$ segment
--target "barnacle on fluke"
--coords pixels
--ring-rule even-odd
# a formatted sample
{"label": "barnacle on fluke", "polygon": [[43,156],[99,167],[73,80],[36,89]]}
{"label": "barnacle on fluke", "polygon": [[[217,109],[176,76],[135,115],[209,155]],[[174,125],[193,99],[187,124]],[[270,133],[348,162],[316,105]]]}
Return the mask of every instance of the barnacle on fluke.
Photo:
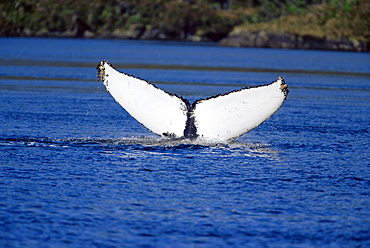
{"label": "barnacle on fluke", "polygon": [[278,77],[278,80],[281,80],[281,83],[280,88],[284,94],[285,96],[285,100],[289,92],[288,86],[285,82],[284,78],[282,77]]}
{"label": "barnacle on fluke", "polygon": [[104,81],[105,79],[104,70],[104,66],[103,62],[105,61],[102,61],[102,62],[98,64],[96,68],[98,71],[98,72],[97,76],[100,81]]}

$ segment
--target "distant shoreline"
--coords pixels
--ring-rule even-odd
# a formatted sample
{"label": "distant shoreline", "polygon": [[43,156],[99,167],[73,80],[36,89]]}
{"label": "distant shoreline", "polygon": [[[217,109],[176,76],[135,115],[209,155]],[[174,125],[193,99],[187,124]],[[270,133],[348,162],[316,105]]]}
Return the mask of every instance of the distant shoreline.
{"label": "distant shoreline", "polygon": [[292,49],[315,50],[324,50],[345,51],[366,52],[370,52],[369,48],[370,44],[367,42],[363,42],[355,40],[353,41],[346,39],[335,39],[321,38],[310,35],[301,36],[290,33],[278,33],[266,31],[258,31],[254,32],[249,32],[239,35],[230,35],[223,39],[218,43],[222,46],[241,47],[260,47],[271,48]]}
{"label": "distant shoreline", "polygon": [[211,41],[198,36],[191,36],[183,40],[179,40],[153,37],[149,36],[139,37],[131,37],[112,33],[108,33],[104,35],[94,35],[93,33],[85,32],[85,34],[81,36],[77,36],[72,32],[43,32],[42,34],[34,35],[29,35],[25,34],[16,36],[0,36],[4,38],[10,37],[17,38],[65,38],[100,39],[111,39],[134,40],[176,41],[181,42],[210,42],[227,47],[243,47],[266,48],[288,49],[307,50],[318,50],[341,51],[364,52],[370,52],[370,45],[368,42],[358,41],[353,41],[346,39],[335,39],[320,38],[308,35],[304,36],[299,36],[295,34],[287,33],[277,33],[266,31],[249,32],[238,35],[233,34],[226,37],[217,42]]}
{"label": "distant shoreline", "polygon": [[0,3],[0,37],[43,37],[66,38],[109,38],[113,39],[206,42],[217,42],[220,46],[235,47],[254,47],[292,49],[370,52],[370,1],[327,0],[309,1],[300,0],[288,1],[224,1],[198,0],[194,1],[180,0],[156,1],[107,1],[99,0],[63,1],[47,0],[43,1],[29,0],[20,1],[4,1]]}

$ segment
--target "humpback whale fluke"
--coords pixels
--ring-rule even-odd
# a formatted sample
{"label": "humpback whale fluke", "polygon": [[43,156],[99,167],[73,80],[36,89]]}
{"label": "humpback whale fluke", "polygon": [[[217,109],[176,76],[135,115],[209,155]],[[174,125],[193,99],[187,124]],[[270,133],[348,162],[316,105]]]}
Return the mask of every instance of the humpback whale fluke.
{"label": "humpback whale fluke", "polygon": [[191,104],[185,99],[176,95],[164,91],[158,88],[154,85],[146,81],[118,71],[106,60],[99,63],[97,67],[98,71],[98,77],[104,84],[107,90],[113,97],[129,114],[146,127],[153,132],[159,135],[168,137],[179,138],[183,137],[193,139],[198,138],[223,141],[238,137],[253,129],[258,126],[278,110],[285,100],[289,91],[283,77],[279,77],[276,81],[268,85],[246,88],[215,96],[205,99],[197,100]]}

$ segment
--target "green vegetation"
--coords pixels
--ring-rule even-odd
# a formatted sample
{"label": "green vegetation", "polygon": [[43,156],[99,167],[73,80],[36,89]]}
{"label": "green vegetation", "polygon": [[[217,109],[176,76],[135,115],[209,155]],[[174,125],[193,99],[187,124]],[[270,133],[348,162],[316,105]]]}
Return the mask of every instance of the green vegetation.
{"label": "green vegetation", "polygon": [[243,33],[263,30],[278,33],[291,33],[300,36],[308,35],[319,38],[334,39],[341,39],[354,40],[366,42],[370,42],[370,1],[340,0],[330,0],[320,4],[311,4],[292,12],[286,10],[286,14],[282,14],[277,18],[271,18],[267,20],[258,22],[246,22],[234,28],[232,34],[239,33]]}
{"label": "green vegetation", "polygon": [[78,0],[1,0],[0,5],[0,24],[2,36],[74,36],[78,37],[89,36],[105,37],[110,36],[120,36],[130,38],[140,38],[144,35],[150,38],[182,40],[194,35],[199,34],[212,40],[217,40],[225,36],[237,24],[241,23],[239,15],[232,10],[223,10],[206,1],[182,1],[174,0],[170,1],[160,0]]}
{"label": "green vegetation", "polygon": [[0,36],[38,36],[83,37],[109,37],[139,39],[195,40],[219,41],[230,33],[260,30],[280,32],[289,32],[299,35],[311,35],[319,37],[330,37],[336,39],[356,39],[362,41],[370,41],[370,1],[360,0],[285,0],[281,1],[251,0],[131,0],[0,0]]}

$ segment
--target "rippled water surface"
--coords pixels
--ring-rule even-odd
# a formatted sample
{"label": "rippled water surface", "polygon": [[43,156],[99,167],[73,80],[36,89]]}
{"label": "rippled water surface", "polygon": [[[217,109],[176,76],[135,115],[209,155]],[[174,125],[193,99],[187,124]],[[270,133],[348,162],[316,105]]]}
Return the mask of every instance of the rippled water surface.
{"label": "rippled water surface", "polygon": [[[370,55],[365,53],[236,48],[219,47],[213,44],[174,43],[110,40],[44,39],[0,38],[0,190],[0,247],[370,247],[370,169],[369,150],[370,134]],[[291,90],[287,100],[279,111],[259,127],[236,140],[221,144],[162,139],[154,135],[128,115],[113,99],[96,79],[96,65],[105,58],[121,71],[143,78],[168,91],[183,96],[191,101],[245,87],[270,83],[280,76],[284,77]]]}

